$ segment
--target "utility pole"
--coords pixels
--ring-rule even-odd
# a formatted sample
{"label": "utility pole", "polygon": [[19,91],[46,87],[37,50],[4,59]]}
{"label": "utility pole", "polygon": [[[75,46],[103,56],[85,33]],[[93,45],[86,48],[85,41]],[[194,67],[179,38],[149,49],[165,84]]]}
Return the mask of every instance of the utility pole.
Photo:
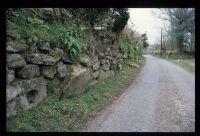
{"label": "utility pole", "polygon": [[161,48],[160,53],[160,57],[162,57],[162,26],[161,28]]}

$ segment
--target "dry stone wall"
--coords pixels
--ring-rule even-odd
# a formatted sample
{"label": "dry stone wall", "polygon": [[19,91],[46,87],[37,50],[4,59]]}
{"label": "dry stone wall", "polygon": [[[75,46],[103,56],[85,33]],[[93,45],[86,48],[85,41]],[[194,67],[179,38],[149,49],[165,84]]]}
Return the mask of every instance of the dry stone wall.
{"label": "dry stone wall", "polygon": [[[73,64],[72,61],[66,52],[61,48],[55,46],[48,42],[41,42],[36,44],[30,44],[29,41],[22,40],[19,34],[14,31],[9,31],[7,35],[6,54],[7,52],[6,69],[7,73],[6,91],[7,113],[7,117],[15,115],[19,112],[24,110],[28,110],[36,106],[47,97],[47,82],[55,79],[59,80],[62,90],[61,94],[67,96],[74,96],[79,95],[84,92],[85,88],[98,82],[109,78],[115,75],[119,62],[120,54],[116,48],[108,47],[100,50],[96,49],[96,45],[91,45],[94,47],[91,52],[91,46],[85,49],[88,54],[81,58],[80,59],[80,63],[76,64]],[[106,41],[112,44],[114,40],[104,37],[101,40],[105,42]],[[93,35],[89,35],[94,40],[87,44],[95,44]]]}

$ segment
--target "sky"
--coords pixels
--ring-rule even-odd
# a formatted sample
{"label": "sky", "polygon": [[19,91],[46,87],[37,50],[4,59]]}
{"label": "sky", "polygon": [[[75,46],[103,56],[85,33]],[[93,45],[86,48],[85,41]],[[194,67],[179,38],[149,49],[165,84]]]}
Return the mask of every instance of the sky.
{"label": "sky", "polygon": [[[146,33],[148,38],[148,42],[151,46],[151,44],[159,43],[160,41],[161,26],[162,27],[167,26],[168,23],[167,22],[160,19],[154,14],[151,12],[153,11],[158,14],[159,14],[159,9],[151,8],[131,8],[130,7],[129,12],[130,17],[128,21],[128,26],[140,33],[140,34],[145,33]],[[133,25],[134,23],[134,27]]]}

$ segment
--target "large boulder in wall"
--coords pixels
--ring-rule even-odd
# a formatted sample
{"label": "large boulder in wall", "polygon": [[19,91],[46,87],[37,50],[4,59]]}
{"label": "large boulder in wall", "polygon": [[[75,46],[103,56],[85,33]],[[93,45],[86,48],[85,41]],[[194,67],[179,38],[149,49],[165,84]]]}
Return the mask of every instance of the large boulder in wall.
{"label": "large boulder in wall", "polygon": [[69,77],[65,77],[64,81],[63,82],[63,95],[70,96],[75,96],[81,94],[85,89],[91,81],[92,79],[92,70],[89,70],[91,69],[85,67],[81,67],[81,65],[79,64],[75,65],[72,65],[71,68],[71,75]]}
{"label": "large boulder in wall", "polygon": [[8,117],[16,115],[18,111],[19,112],[24,110],[28,110],[30,108],[28,103],[26,95],[22,94],[23,95],[20,95],[16,97],[12,100],[7,103],[6,108],[6,116]]}
{"label": "large boulder in wall", "polygon": [[6,111],[7,109],[6,116],[9,117],[17,114],[17,112],[29,109],[30,108],[28,103],[27,98],[25,94],[22,92],[24,91],[23,88],[21,88],[19,84],[16,83],[15,85],[8,85],[6,88]]}
{"label": "large boulder in wall", "polygon": [[22,90],[19,85],[14,86],[8,85],[6,88],[6,102],[11,101],[13,99],[22,92]]}
{"label": "large boulder in wall", "polygon": [[47,81],[42,77],[37,77],[39,78],[34,78],[27,80],[23,80],[19,82],[20,85],[23,90],[23,93],[27,95],[26,96],[30,109],[31,108],[35,106],[44,99],[46,98],[47,94],[47,88],[46,90]]}
{"label": "large boulder in wall", "polygon": [[46,98],[47,94],[46,84],[47,84],[46,80],[42,77],[38,77],[40,78],[35,78],[27,80],[20,80],[16,82],[16,86],[7,86],[6,90],[7,104],[6,106],[7,110],[6,116],[9,117],[17,114],[17,112],[30,109],[34,107],[40,102],[44,99]]}

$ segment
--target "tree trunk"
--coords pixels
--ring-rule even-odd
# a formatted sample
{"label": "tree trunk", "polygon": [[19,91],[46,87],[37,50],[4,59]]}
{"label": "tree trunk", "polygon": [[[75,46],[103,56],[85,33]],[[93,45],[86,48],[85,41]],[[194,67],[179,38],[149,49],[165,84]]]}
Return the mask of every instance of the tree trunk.
{"label": "tree trunk", "polygon": [[179,35],[181,36],[177,37],[177,42],[180,55],[181,54],[183,53],[183,42],[184,36],[183,35]]}

